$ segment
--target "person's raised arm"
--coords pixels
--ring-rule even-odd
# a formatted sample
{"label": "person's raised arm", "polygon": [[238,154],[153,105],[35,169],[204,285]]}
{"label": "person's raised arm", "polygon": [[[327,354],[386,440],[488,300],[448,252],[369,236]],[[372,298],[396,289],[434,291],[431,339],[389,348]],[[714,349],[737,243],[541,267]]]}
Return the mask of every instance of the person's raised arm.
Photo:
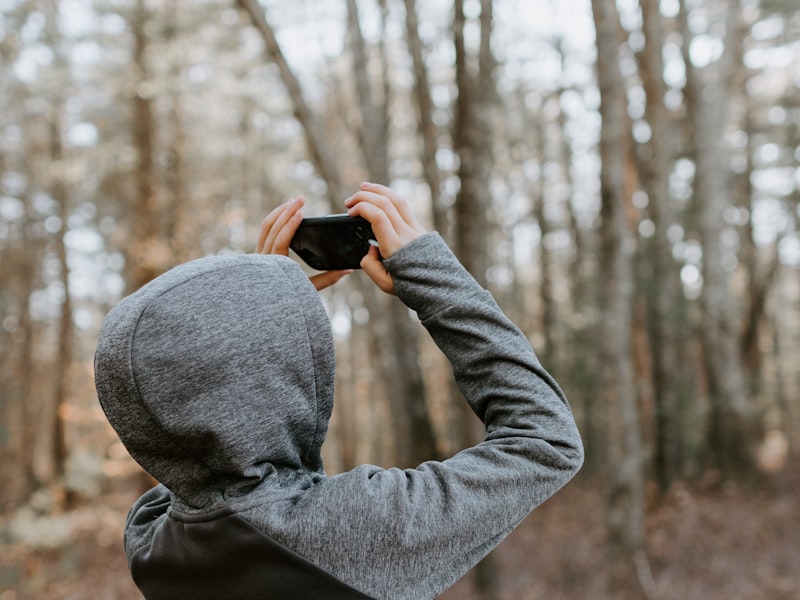
{"label": "person's raised arm", "polygon": [[[443,461],[427,461],[412,469],[386,469],[367,464],[333,477],[315,488],[314,511],[325,523],[326,546],[318,543],[301,548],[321,566],[345,577],[376,598],[398,598],[400,589],[410,598],[434,598],[476,564],[535,508],[558,490],[577,472],[583,461],[583,445],[568,402],[557,383],[541,365],[525,334],[504,314],[491,295],[467,271],[437,232],[426,233],[411,214],[409,205],[388,188],[367,183],[345,203],[351,215],[364,217],[371,223],[381,251],[372,249],[360,265],[382,290],[395,294],[419,319],[451,364],[454,377],[466,401],[486,427],[483,440]],[[354,547],[345,540],[369,540]],[[362,361],[354,362],[354,368],[361,368]]]}

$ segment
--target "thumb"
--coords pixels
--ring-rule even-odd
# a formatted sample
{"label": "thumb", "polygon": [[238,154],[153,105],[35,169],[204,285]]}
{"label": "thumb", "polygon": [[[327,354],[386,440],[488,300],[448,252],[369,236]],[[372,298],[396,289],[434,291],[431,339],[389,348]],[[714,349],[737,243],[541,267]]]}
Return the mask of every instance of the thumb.
{"label": "thumb", "polygon": [[324,289],[336,283],[344,277],[352,272],[352,270],[337,270],[335,271],[327,271],[310,277],[311,282],[315,287],[317,291]]}
{"label": "thumb", "polygon": [[361,261],[360,265],[363,270],[376,285],[384,292],[394,295],[394,285],[391,276],[384,266],[377,247],[371,246],[368,252]]}

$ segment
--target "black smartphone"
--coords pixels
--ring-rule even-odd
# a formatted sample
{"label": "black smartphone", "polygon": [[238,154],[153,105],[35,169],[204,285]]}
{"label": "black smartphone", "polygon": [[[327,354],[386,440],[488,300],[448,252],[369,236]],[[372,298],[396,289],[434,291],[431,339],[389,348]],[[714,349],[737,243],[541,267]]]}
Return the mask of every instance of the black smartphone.
{"label": "black smartphone", "polygon": [[346,214],[304,218],[291,241],[290,247],[299,257],[311,267],[318,270],[358,269],[362,258],[366,255],[371,245],[377,245],[370,223],[361,217],[352,217]]}

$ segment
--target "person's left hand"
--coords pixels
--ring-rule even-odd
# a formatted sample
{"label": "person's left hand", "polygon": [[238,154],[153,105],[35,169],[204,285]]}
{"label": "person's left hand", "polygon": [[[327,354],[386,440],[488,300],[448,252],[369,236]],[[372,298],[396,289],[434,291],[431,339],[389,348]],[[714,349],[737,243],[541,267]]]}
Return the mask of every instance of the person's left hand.
{"label": "person's left hand", "polygon": [[[262,254],[276,254],[288,256],[291,241],[302,220],[302,208],[305,201],[301,195],[287,201],[270,212],[262,222],[260,230],[256,252]],[[334,284],[353,271],[349,270],[341,270],[337,271],[328,271],[309,277],[312,283],[318,291]]]}
{"label": "person's left hand", "polygon": [[370,222],[379,247],[372,246],[360,264],[363,270],[382,291],[391,294],[395,293],[392,277],[383,264],[383,260],[387,259],[406,245],[427,232],[414,215],[408,202],[389,187],[365,181],[356,193],[344,202],[350,216],[360,216]]}

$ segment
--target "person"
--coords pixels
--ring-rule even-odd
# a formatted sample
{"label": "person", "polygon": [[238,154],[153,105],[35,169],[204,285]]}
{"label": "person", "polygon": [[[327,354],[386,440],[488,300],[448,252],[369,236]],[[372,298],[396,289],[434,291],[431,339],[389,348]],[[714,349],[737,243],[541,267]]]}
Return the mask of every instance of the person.
{"label": "person", "polygon": [[159,482],[136,501],[127,518],[123,542],[134,581],[147,599],[432,599],[451,586],[578,471],[583,461],[582,443],[568,403],[556,382],[542,367],[525,336],[500,310],[489,292],[475,282],[436,232],[424,231],[405,200],[388,187],[365,182],[345,203],[349,213],[369,220],[379,244],[362,261],[363,270],[378,286],[411,308],[451,363],[455,379],[469,405],[485,425],[485,439],[445,460],[426,462],[413,469],[383,468],[366,464],[336,475],[326,475],[320,454],[333,404],[334,350],[330,323],[317,291],[340,280],[347,272],[321,273],[310,280],[288,254],[289,242],[302,217],[303,198],[295,198],[273,211],[262,223],[257,254],[205,257],[173,268],[118,303],[106,317],[96,351],[96,386],[105,414],[133,458]]}

